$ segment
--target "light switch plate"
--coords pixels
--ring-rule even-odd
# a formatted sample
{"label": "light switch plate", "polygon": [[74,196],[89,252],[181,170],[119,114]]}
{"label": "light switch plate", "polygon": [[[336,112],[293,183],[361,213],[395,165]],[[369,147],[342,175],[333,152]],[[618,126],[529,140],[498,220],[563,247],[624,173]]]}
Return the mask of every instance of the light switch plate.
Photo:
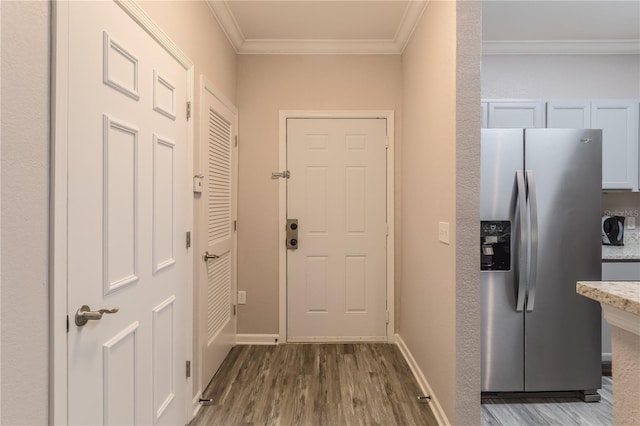
{"label": "light switch plate", "polygon": [[438,233],[439,241],[443,243],[448,244],[450,243],[450,232],[449,223],[447,222],[439,222],[439,226]]}
{"label": "light switch plate", "polygon": [[238,304],[241,305],[245,305],[246,303],[246,291],[238,291]]}
{"label": "light switch plate", "polygon": [[631,229],[636,229],[636,218],[632,216],[630,216],[626,218],[627,229],[633,230]]}

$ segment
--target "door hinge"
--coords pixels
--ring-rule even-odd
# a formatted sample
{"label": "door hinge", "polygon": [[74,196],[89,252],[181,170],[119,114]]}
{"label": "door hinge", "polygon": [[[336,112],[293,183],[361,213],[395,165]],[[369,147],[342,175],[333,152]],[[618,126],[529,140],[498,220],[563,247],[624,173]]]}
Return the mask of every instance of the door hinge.
{"label": "door hinge", "polygon": [[67,313],[66,320],[66,329],[67,333],[69,332],[70,328],[69,316]]}
{"label": "door hinge", "polygon": [[390,235],[389,234],[389,225],[387,222],[386,227],[386,236]]}
{"label": "door hinge", "polygon": [[387,135],[385,143],[385,148],[388,149],[389,149],[389,138]]}
{"label": "door hinge", "polygon": [[389,311],[386,311],[385,318],[386,324],[389,324]]}
{"label": "door hinge", "polygon": [[238,137],[236,134],[235,139],[235,145],[237,148],[238,144]]}
{"label": "door hinge", "polygon": [[291,177],[291,174],[289,170],[284,170],[286,171],[278,172],[272,172],[271,174],[271,178],[273,179],[277,179],[281,178],[288,179]]}
{"label": "door hinge", "polygon": [[237,306],[235,303],[233,306],[233,315],[236,316],[237,314]]}
{"label": "door hinge", "polygon": [[234,220],[233,224],[234,228],[234,231],[237,231],[237,220]]}
{"label": "door hinge", "polygon": [[186,233],[186,247],[188,250],[191,246],[191,232],[189,231],[187,232]]}
{"label": "door hinge", "polygon": [[188,360],[186,362],[186,378],[190,378],[191,376],[191,362],[192,361]]}
{"label": "door hinge", "polygon": [[186,117],[188,121],[191,117],[191,102],[189,101],[187,102],[186,111]]}

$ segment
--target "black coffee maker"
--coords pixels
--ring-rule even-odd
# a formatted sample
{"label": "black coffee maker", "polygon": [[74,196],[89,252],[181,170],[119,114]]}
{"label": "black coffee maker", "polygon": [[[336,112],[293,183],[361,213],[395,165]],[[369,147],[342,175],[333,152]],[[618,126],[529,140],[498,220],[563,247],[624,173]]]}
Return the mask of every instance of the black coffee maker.
{"label": "black coffee maker", "polygon": [[605,245],[621,246],[625,244],[623,244],[624,229],[624,225],[625,217],[621,216],[602,216],[602,244]]}

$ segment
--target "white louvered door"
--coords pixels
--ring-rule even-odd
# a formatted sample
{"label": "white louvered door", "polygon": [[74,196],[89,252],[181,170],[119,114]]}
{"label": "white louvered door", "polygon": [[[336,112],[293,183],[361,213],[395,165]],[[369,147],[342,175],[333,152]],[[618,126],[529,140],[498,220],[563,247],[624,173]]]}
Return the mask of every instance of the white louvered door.
{"label": "white louvered door", "polygon": [[206,275],[206,282],[203,286],[200,294],[202,318],[201,326],[202,358],[202,384],[204,389],[213,376],[235,342],[235,320],[234,316],[236,255],[235,248],[236,184],[237,168],[235,140],[236,126],[236,110],[227,102],[223,103],[212,89],[204,82],[202,94],[201,138],[203,157],[203,170],[205,174],[204,209],[203,221],[207,230],[205,237],[204,251],[215,258],[205,259]]}

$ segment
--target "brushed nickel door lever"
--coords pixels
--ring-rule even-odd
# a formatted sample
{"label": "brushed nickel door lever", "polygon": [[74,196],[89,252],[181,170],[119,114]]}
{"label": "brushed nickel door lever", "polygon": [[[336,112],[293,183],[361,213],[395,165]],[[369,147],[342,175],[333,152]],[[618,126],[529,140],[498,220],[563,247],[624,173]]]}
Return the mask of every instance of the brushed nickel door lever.
{"label": "brushed nickel door lever", "polygon": [[97,311],[92,311],[88,305],[82,305],[77,311],[75,315],[75,322],[78,327],[82,327],[90,320],[101,320],[104,313],[105,314],[113,314],[119,311],[118,307],[110,309],[101,309]]}
{"label": "brushed nickel door lever", "polygon": [[219,257],[218,255],[214,254],[209,254],[207,250],[204,255],[203,258],[205,262],[212,259],[218,259]]}

